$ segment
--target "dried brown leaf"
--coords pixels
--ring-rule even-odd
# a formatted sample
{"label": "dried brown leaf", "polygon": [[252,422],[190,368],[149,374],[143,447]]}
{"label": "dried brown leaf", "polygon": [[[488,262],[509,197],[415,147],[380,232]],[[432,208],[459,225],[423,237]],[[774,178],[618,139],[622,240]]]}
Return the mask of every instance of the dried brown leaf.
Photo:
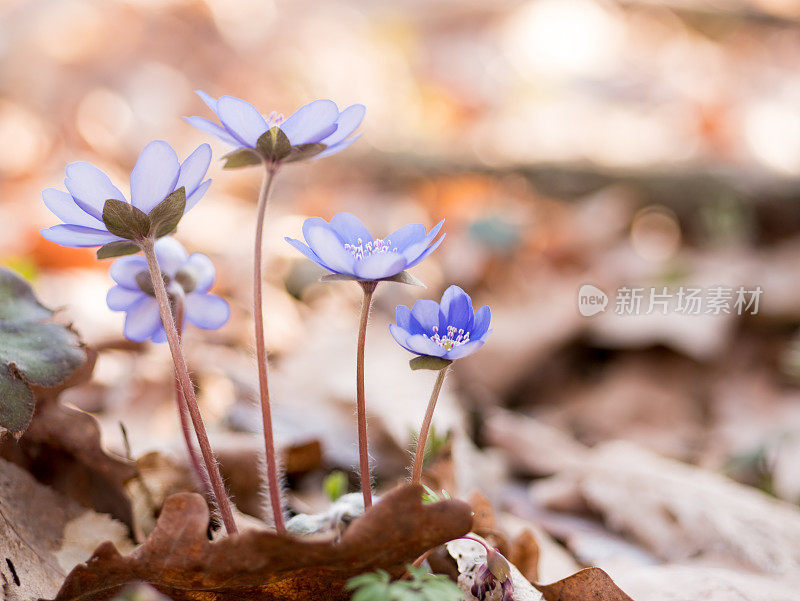
{"label": "dried brown leaf", "polygon": [[36,482],[30,473],[0,458],[0,599],[11,601],[28,601],[55,594],[69,569],[90,557],[93,548],[101,541],[111,539],[123,549],[128,545],[125,526],[107,516],[88,511],[75,502]]}
{"label": "dried brown leaf", "polygon": [[70,574],[56,597],[57,601],[97,601],[109,599],[132,581],[143,580],[176,601],[235,600],[343,600],[349,598],[342,586],[351,576],[381,568],[399,576],[406,564],[428,549],[468,532],[472,521],[470,507],[463,502],[451,500],[424,506],[421,502],[422,490],[420,486],[403,486],[393,490],[363,516],[354,521],[338,542],[309,541],[284,537],[265,531],[249,531],[212,542],[207,539],[208,507],[201,496],[191,493],[179,493],[167,499],[155,529],[144,543],[129,556],[121,556],[111,542],[101,545],[86,565],[76,567]]}
{"label": "dried brown leaf", "polygon": [[512,564],[516,565],[525,578],[531,581],[538,581],[540,550],[535,535],[530,529],[525,529],[516,536],[510,543],[507,557]]}
{"label": "dried brown leaf", "polygon": [[135,467],[132,462],[108,454],[102,447],[100,430],[95,418],[88,414],[62,405],[57,401],[58,395],[65,389],[88,380],[94,365],[95,353],[90,353],[89,361],[60,386],[49,389],[33,388],[37,398],[36,412],[25,434],[17,442],[10,437],[0,438],[0,456],[26,469],[40,482],[100,513],[107,513],[131,527],[132,521],[130,501],[124,490],[124,483],[135,476]]}
{"label": "dried brown leaf", "polygon": [[594,566],[580,571],[564,579],[548,585],[534,584],[533,586],[543,594],[545,601],[633,601],[627,594],[623,592],[603,570]]}
{"label": "dried brown leaf", "polygon": [[629,443],[617,442],[601,445],[593,450],[587,462],[574,473],[564,475],[576,483],[581,494],[593,509],[601,514],[608,525],[634,539],[662,559],[676,562],[699,558],[774,574],[796,574],[800,569],[800,512],[796,506],[775,499],[762,492],[706,470],[661,457]]}

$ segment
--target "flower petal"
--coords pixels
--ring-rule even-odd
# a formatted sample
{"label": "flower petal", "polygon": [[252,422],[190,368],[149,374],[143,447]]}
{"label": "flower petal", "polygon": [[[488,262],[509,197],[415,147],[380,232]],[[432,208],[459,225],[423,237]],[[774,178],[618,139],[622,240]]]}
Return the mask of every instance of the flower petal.
{"label": "flower petal", "polygon": [[241,146],[243,144],[233,136],[223,127],[205,118],[197,116],[190,117],[184,117],[185,121],[194,127],[204,132],[215,136],[227,144],[237,147]]}
{"label": "flower petal", "polygon": [[404,305],[398,305],[396,308],[396,321],[398,326],[406,330],[411,334],[426,334],[430,333],[430,330],[426,330],[412,313],[410,309]]}
{"label": "flower petal", "polygon": [[195,90],[195,92],[205,103],[212,111],[216,114],[218,110],[218,101],[214,98],[202,90]]}
{"label": "flower petal", "polygon": [[63,246],[72,247],[87,247],[100,246],[115,241],[121,240],[121,238],[112,234],[107,231],[76,225],[63,224],[40,230],[40,233],[45,239]]}
{"label": "flower petal", "polygon": [[[166,333],[162,324],[156,330],[154,334],[150,338],[151,342],[158,344],[163,343],[167,341]],[[184,327],[182,331],[185,331],[185,323]]]}
{"label": "flower petal", "polygon": [[409,246],[419,243],[426,237],[426,230],[424,226],[420,224],[409,224],[397,230],[385,238],[390,244],[391,248],[397,249],[397,252],[403,253]]}
{"label": "flower petal", "polygon": [[185,264],[188,259],[188,254],[180,243],[174,238],[168,236],[159,239],[155,244],[155,252],[161,271],[171,277],[174,277],[175,273]]}
{"label": "flower petal", "polygon": [[47,188],[42,193],[44,204],[59,218],[67,224],[84,226],[99,229],[106,229],[104,224],[94,217],[87,213],[76,204],[72,196],[65,192],[52,188]]}
{"label": "flower petal", "polygon": [[408,264],[407,269],[415,266],[426,258],[439,247],[445,238],[447,234],[443,234],[437,241],[430,246],[421,254],[415,259]]}
{"label": "flower petal", "polygon": [[348,107],[340,113],[336,121],[337,127],[336,131],[320,141],[330,147],[343,141],[357,129],[363,120],[366,109],[364,105],[359,104],[355,104]]}
{"label": "flower petal", "polygon": [[358,239],[361,239],[363,244],[374,240],[369,231],[355,215],[347,212],[342,212],[335,215],[330,221],[330,225],[343,241],[352,244],[358,244]]}
{"label": "flower petal", "polygon": [[141,255],[135,256],[128,256],[115,260],[111,267],[109,273],[112,279],[120,285],[131,290],[140,290],[136,277],[140,272],[148,272],[148,268],[146,260]]}
{"label": "flower petal", "polygon": [[482,307],[477,311],[475,313],[472,325],[470,331],[470,337],[474,340],[482,337],[487,331],[489,327],[491,319],[491,312],[488,305]]}
{"label": "flower petal", "polygon": [[119,286],[114,286],[108,291],[106,301],[109,308],[114,311],[127,311],[131,306],[145,295],[141,290],[133,290]]}
{"label": "flower petal", "polygon": [[402,254],[390,252],[366,256],[364,259],[355,261],[355,275],[360,278],[370,280],[376,280],[391,277],[404,270],[406,266],[406,261]]}
{"label": "flower petal", "polygon": [[284,240],[308,258],[323,267],[326,267],[323,261],[305,244],[299,240],[287,237],[284,237]]}
{"label": "flower petal", "polygon": [[433,227],[427,235],[417,242],[410,244],[402,251],[410,263],[416,265],[419,261],[421,256],[430,245],[443,226],[444,220],[443,220]]}
{"label": "flower petal", "polygon": [[355,258],[345,249],[341,240],[328,224],[323,221],[324,225],[312,225],[307,228],[304,223],[304,233],[309,247],[321,260],[323,266],[334,272],[355,275],[354,270]]}
{"label": "flower petal", "polygon": [[407,340],[411,334],[407,331],[402,328],[397,326],[393,324],[389,324],[390,333],[397,343],[404,348],[410,352],[414,352],[407,344]]}
{"label": "flower petal", "polygon": [[335,103],[330,100],[321,99],[312,102],[300,108],[280,125],[281,129],[293,145],[318,142],[334,133],[337,129],[336,121],[339,117],[339,112]]}
{"label": "flower petal", "polygon": [[441,313],[439,304],[432,300],[424,299],[420,299],[415,302],[411,310],[411,315],[418,323],[425,333],[432,334],[434,327],[439,328],[440,335],[445,335],[441,328],[444,326],[444,317]]}
{"label": "flower petal", "polygon": [[456,347],[447,352],[444,356],[446,359],[455,360],[466,356],[473,353],[483,346],[484,342],[483,340],[471,340],[470,342]]}
{"label": "flower petal", "polygon": [[145,296],[130,307],[126,316],[123,333],[130,340],[138,342],[143,342],[152,336],[156,329],[161,327],[161,323],[158,306],[155,298],[149,296]]}
{"label": "flower petal", "polygon": [[459,287],[455,285],[451,285],[444,293],[440,303],[440,307],[445,317],[447,324],[458,329],[463,329],[468,332],[474,320],[474,315],[471,298]]}
{"label": "flower petal", "polygon": [[201,253],[191,253],[183,267],[190,269],[196,280],[196,286],[193,293],[203,293],[209,291],[215,280],[215,268],[209,257]]}
{"label": "flower petal", "polygon": [[87,162],[82,161],[69,164],[66,169],[65,185],[79,207],[102,222],[102,212],[106,201],[110,199],[126,200],[122,193],[101,170]]}
{"label": "flower petal", "polygon": [[258,139],[268,128],[266,121],[256,108],[244,100],[229,96],[223,96],[217,101],[218,114],[224,126],[243,144],[250,147],[255,147]]}
{"label": "flower petal", "polygon": [[208,169],[211,159],[211,147],[207,144],[202,144],[191,154],[190,154],[180,166],[178,180],[175,189],[176,189],[184,186],[187,198],[197,189],[204,177]]}
{"label": "flower petal", "polygon": [[350,146],[363,135],[360,133],[337,144],[328,147],[323,151],[312,158],[315,160],[338,153]]}
{"label": "flower petal", "polygon": [[191,195],[187,197],[186,201],[186,205],[184,211],[184,215],[196,205],[203,197],[209,188],[213,180],[209,179],[202,183],[201,183]]}
{"label": "flower petal", "polygon": [[397,326],[406,330],[410,331],[411,325],[411,311],[407,306],[403,305],[397,305],[395,312],[395,318]]}
{"label": "flower petal", "polygon": [[220,297],[214,295],[199,293],[192,293],[186,296],[185,302],[186,314],[188,321],[197,327],[203,329],[217,329],[226,323],[230,316],[230,309],[228,303]]}
{"label": "flower petal", "polygon": [[320,227],[330,229],[339,239],[341,244],[344,245],[345,241],[339,237],[338,233],[333,230],[328,222],[319,217],[311,217],[304,220],[302,227],[302,232],[307,244],[308,242],[308,232],[314,227]]}
{"label": "flower petal", "polygon": [[428,338],[421,334],[416,334],[408,337],[406,343],[412,352],[422,355],[441,357],[446,353],[445,349],[441,347]]}
{"label": "flower petal", "polygon": [[180,166],[175,152],[170,145],[163,141],[157,140],[148,144],[142,151],[130,176],[131,194],[131,204],[147,214],[167,196],[174,191],[178,179]]}

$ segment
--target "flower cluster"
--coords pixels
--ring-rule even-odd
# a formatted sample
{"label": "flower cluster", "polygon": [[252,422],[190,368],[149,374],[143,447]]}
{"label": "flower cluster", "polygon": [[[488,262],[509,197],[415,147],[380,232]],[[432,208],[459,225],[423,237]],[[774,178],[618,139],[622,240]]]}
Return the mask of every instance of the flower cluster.
{"label": "flower cluster", "polygon": [[[125,312],[124,335],[133,341],[168,342],[176,374],[176,397],[187,447],[202,486],[216,505],[228,533],[237,532],[230,503],[203,424],[181,344],[181,335],[186,323],[207,330],[220,328],[231,317],[228,302],[210,292],[216,274],[210,259],[201,253],[189,254],[173,237],[183,216],[207,193],[212,181],[205,176],[211,160],[211,147],[202,143],[182,163],[169,143],[156,139],[143,149],[130,175],[130,190],[128,199],[100,169],[84,161],[66,166],[65,191],[49,188],[43,191],[44,203],[63,223],[41,230],[46,239],[67,247],[98,247],[97,258],[121,257],[111,265],[110,275],[114,283],[106,298],[110,310]],[[261,164],[265,169],[256,218],[253,291],[256,350],[264,430],[266,470],[272,513],[277,533],[285,533],[267,382],[267,354],[263,327],[261,262],[263,227],[273,178],[283,164],[336,154],[360,138],[356,132],[365,116],[365,106],[356,103],[340,111],[334,101],[322,99],[307,104],[286,118],[274,112],[266,116],[249,103],[231,96],[214,98],[199,90],[198,94],[217,117],[218,123],[198,116],[185,118],[191,125],[233,147],[224,158],[225,169]],[[372,501],[367,442],[367,420],[364,379],[364,348],[372,296],[381,281],[422,284],[408,272],[435,251],[444,241],[443,220],[428,230],[423,224],[409,224],[389,234],[375,238],[356,216],[342,211],[327,221],[319,217],[308,218],[302,226],[303,241],[286,237],[286,241],[310,260],[330,272],[323,280],[355,280],[364,291],[356,360],[356,394],[363,507],[368,511]],[[450,363],[477,351],[489,338],[490,311],[487,305],[474,312],[470,297],[458,286],[449,286],[439,302],[419,299],[412,307],[396,307],[396,323],[389,326],[391,334],[402,347],[417,355],[410,367],[439,371],[417,445],[412,483],[420,483],[424,448],[436,401]],[[491,570],[480,579],[481,595],[492,588],[495,577],[505,592],[508,585]]]}

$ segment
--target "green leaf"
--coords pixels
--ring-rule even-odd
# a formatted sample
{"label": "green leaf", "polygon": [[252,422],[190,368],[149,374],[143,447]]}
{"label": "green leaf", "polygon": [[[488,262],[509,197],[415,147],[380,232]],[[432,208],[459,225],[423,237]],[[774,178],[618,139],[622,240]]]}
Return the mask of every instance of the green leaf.
{"label": "green leaf", "polygon": [[39,303],[28,284],[9,270],[0,267],[0,426],[15,433],[24,432],[35,410],[34,394],[29,385],[52,387],[61,383],[86,361],[86,355],[76,334],[68,328],[52,323],[41,321],[52,316],[52,312]]}
{"label": "green leaf", "polygon": [[148,215],[150,223],[149,235],[154,235],[156,239],[172,233],[176,229],[179,222],[183,216],[186,206],[186,199],[185,188],[181,187],[171,193],[155,207],[151,211]]}
{"label": "green leaf", "polygon": [[29,284],[21,277],[9,269],[0,268],[0,320],[46,319],[52,315],[52,311],[43,306],[36,298]]}
{"label": "green leaf", "polygon": [[30,388],[14,370],[8,365],[1,365],[0,370],[0,425],[10,431],[16,433],[23,432],[27,427],[33,416],[35,408],[35,398]]}
{"label": "green leaf", "polygon": [[292,145],[285,133],[278,127],[278,126],[274,126],[258,138],[256,146],[260,154],[269,161],[274,162],[283,161],[292,151]]}
{"label": "green leaf", "polygon": [[98,249],[96,255],[98,259],[103,259],[112,258],[134,254],[140,251],[140,247],[135,243],[124,240],[122,241],[116,241],[108,243]]}
{"label": "green leaf", "polygon": [[452,361],[438,357],[426,356],[418,356],[410,360],[409,365],[412,370],[428,369],[429,370],[439,371],[450,365]]}
{"label": "green leaf", "polygon": [[388,584],[389,580],[389,574],[384,570],[378,570],[376,571],[363,574],[350,578],[345,585],[346,590],[352,590],[375,583]]}
{"label": "green leaf", "polygon": [[348,480],[345,473],[339,470],[335,470],[326,476],[323,482],[323,490],[331,501],[335,501],[348,492]]}
{"label": "green leaf", "polygon": [[104,223],[110,233],[129,240],[144,238],[150,233],[150,220],[146,214],[131,204],[126,202],[114,199],[110,199],[105,202],[102,215]]}
{"label": "green leaf", "polygon": [[72,331],[58,324],[35,321],[0,321],[0,363],[14,366],[15,370],[29,383],[45,387],[56,386],[85,361],[85,352],[80,348],[78,338]]}
{"label": "green leaf", "polygon": [[291,152],[283,161],[287,163],[300,161],[309,159],[319,154],[327,148],[327,145],[320,143],[310,143],[306,144],[302,144],[292,147]]}
{"label": "green leaf", "polygon": [[261,164],[262,160],[259,154],[254,150],[245,148],[245,149],[236,150],[223,156],[222,159],[225,161],[223,165],[223,169],[233,169]]}
{"label": "green leaf", "polygon": [[355,591],[350,601],[461,601],[463,593],[447,576],[430,574],[427,568],[421,566],[416,568],[410,564],[406,566],[411,577],[411,581],[405,580],[389,581],[389,576],[384,570],[360,575],[350,579],[345,586],[346,590]]}

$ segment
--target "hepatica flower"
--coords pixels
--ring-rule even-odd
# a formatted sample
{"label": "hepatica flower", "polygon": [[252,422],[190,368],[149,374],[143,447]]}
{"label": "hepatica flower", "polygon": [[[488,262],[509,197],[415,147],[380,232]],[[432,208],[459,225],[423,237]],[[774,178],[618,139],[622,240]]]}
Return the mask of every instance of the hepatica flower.
{"label": "hepatica flower", "polygon": [[460,287],[452,285],[444,293],[440,303],[430,300],[418,300],[410,310],[404,305],[396,306],[396,323],[389,326],[392,336],[403,347],[411,352],[421,356],[435,357],[450,361],[464,357],[478,350],[485,342],[491,333],[489,329],[491,314],[488,306],[484,306],[474,313],[471,299]]}
{"label": "hepatica flower", "polygon": [[[211,150],[208,144],[201,145],[181,164],[171,146],[163,141],[153,141],[143,149],[130,176],[130,202],[102,171],[88,162],[75,162],[68,165],[64,182],[67,192],[48,187],[42,194],[45,205],[64,223],[40,230],[43,237],[62,246],[75,247],[88,247],[110,245],[109,249],[125,248],[126,252],[98,254],[101,258],[134,252],[139,249],[130,241],[139,236],[161,237],[174,230],[180,218],[202,198],[210,185],[211,179],[203,181],[211,159]],[[112,204],[115,211],[107,212]]]}
{"label": "hepatica flower", "polygon": [[291,162],[315,157],[319,158],[340,152],[358,139],[360,135],[352,135],[362,122],[366,108],[359,104],[351,105],[340,112],[334,101],[322,99],[307,104],[287,118],[273,112],[265,117],[254,107],[246,101],[230,96],[225,96],[215,99],[199,89],[197,93],[215,114],[219,120],[219,124],[198,116],[186,117],[186,122],[238,149],[226,156],[225,168],[234,168],[257,164],[265,160],[272,163]]}
{"label": "hepatica flower", "polygon": [[498,601],[514,601],[514,587],[510,572],[510,568],[506,559],[495,549],[487,551],[487,561],[480,566],[470,590],[471,596],[480,601],[494,599]]}
{"label": "hepatica flower", "polygon": [[[155,242],[155,252],[167,289],[174,302],[177,297],[183,298],[184,320],[201,329],[217,329],[226,323],[230,315],[229,306],[225,300],[208,292],[215,280],[215,269],[209,258],[201,253],[188,254],[179,242],[169,236]],[[126,312],[124,334],[126,338],[138,342],[148,340],[158,343],[166,342],[166,335],[160,318],[158,305],[155,298],[147,264],[144,257],[138,255],[118,259],[112,264],[110,275],[117,284],[108,291],[107,304],[111,310]]]}
{"label": "hepatica flower", "polygon": [[390,279],[421,262],[440,245],[444,238],[444,234],[435,240],[444,222],[440,222],[428,232],[422,224],[410,224],[383,238],[374,238],[362,223],[351,213],[339,213],[333,217],[329,223],[318,217],[307,218],[302,227],[305,244],[299,240],[286,237],[286,241],[307,257],[324,268],[347,279],[368,280],[376,281]]}

